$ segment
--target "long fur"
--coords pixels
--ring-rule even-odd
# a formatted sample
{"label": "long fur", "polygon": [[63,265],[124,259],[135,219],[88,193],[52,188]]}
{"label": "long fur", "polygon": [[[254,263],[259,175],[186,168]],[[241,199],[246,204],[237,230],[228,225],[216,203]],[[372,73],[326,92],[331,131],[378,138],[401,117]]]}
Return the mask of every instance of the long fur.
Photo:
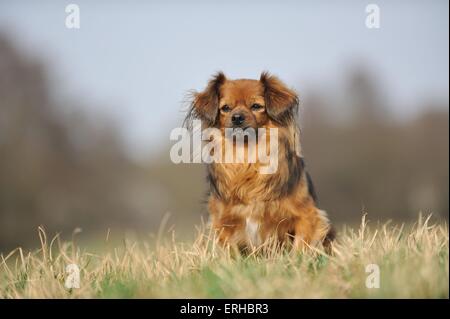
{"label": "long fur", "polygon": [[[334,232],[325,212],[316,207],[317,198],[311,178],[306,170],[300,147],[300,131],[296,121],[299,100],[295,92],[289,89],[277,78],[263,71],[258,83],[238,82],[252,80],[237,80],[233,85],[245,93],[245,85],[261,85],[265,106],[265,121],[260,127],[277,127],[279,133],[278,170],[273,174],[259,174],[260,162],[238,164],[216,163],[208,164],[207,177],[210,187],[208,206],[213,226],[223,244],[236,245],[242,250],[258,245],[273,237],[282,242],[293,240],[293,246],[299,249],[321,244],[329,251],[334,237]],[[219,107],[221,98],[226,98],[226,93],[221,92],[221,87],[227,80],[223,73],[218,73],[209,82],[205,90],[199,93],[194,93],[190,109],[185,120],[187,124],[194,119],[200,119],[209,127],[223,128]]]}

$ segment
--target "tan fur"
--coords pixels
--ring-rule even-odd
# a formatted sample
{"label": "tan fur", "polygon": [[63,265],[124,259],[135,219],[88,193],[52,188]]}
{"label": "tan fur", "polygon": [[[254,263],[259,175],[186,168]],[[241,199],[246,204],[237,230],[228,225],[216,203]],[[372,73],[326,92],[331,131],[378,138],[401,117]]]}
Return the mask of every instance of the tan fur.
{"label": "tan fur", "polygon": [[[305,170],[296,163],[301,163],[300,133],[294,117],[298,101],[296,94],[275,77],[263,73],[260,80],[227,80],[223,74],[218,74],[208,85],[206,90],[196,95],[192,107],[193,117],[210,119],[208,126],[222,128],[233,127],[232,115],[239,113],[245,117],[244,127],[261,128],[278,127],[279,148],[278,153],[278,168],[275,174],[260,174],[259,169],[261,163],[211,163],[209,167],[210,178],[214,186],[208,200],[208,205],[213,227],[217,232],[221,243],[247,248],[264,242],[273,236],[281,242],[294,238],[293,243],[295,248],[302,249],[308,246],[322,243],[329,245],[332,239],[330,223],[325,212],[317,208],[309,190]],[[259,104],[262,108],[253,109],[253,103]],[[298,180],[293,177],[298,172]]]}
{"label": "tan fur", "polygon": [[[264,241],[273,236],[284,242],[291,234],[295,236],[295,247],[302,248],[307,244],[317,244],[323,241],[328,232],[330,226],[328,220],[321,210],[316,208],[307,191],[304,178],[292,195],[281,198],[274,198],[269,187],[265,187],[264,176],[257,173],[248,173],[253,170],[249,167],[244,168],[239,164],[228,164],[236,166],[221,167],[221,172],[226,172],[226,179],[219,182],[220,188],[226,190],[227,197],[223,201],[210,194],[208,205],[212,220],[212,224],[219,234],[219,239],[222,243],[243,246],[251,244],[247,239],[247,234],[245,233],[246,219],[250,218],[260,225],[259,234]],[[283,174],[278,177],[282,180]]]}

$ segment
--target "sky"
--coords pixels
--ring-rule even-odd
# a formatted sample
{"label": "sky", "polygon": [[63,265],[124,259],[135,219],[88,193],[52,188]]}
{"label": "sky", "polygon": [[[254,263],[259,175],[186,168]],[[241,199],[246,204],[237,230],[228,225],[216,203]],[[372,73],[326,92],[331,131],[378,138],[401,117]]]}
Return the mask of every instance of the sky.
{"label": "sky", "polygon": [[[352,65],[359,64],[368,69],[379,82],[396,116],[407,117],[416,114],[428,99],[439,99],[448,105],[449,43],[448,1],[287,1],[282,3],[273,1],[155,1],[145,3],[141,1],[17,1],[0,0],[0,32],[8,34],[25,53],[41,58],[50,68],[50,84],[62,98],[69,98],[97,113],[107,115],[115,119],[125,134],[129,149],[135,155],[151,155],[159,147],[169,144],[169,131],[182,122],[183,101],[189,89],[201,90],[214,72],[222,69],[229,78],[258,78],[262,70],[269,70],[301,93],[317,88],[338,91],[342,89],[342,80]],[[76,3],[80,9],[80,29],[69,29],[65,27],[66,5]],[[374,2],[380,9],[380,29],[366,28],[366,5]]]}

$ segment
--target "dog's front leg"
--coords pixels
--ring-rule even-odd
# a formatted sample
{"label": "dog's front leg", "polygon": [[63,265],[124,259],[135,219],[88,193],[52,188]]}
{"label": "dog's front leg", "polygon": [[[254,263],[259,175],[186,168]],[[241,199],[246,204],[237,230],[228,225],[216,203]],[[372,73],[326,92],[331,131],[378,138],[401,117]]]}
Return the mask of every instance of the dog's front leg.
{"label": "dog's front leg", "polygon": [[[315,207],[313,207],[304,213],[305,217],[301,216],[295,220],[295,231],[294,248],[299,251],[304,251],[312,247],[315,247],[324,242],[327,238],[328,234],[330,234],[331,226],[329,223],[325,213]],[[323,247],[327,249],[328,251],[328,247]],[[331,237],[331,241],[333,240]]]}
{"label": "dog's front leg", "polygon": [[244,232],[245,225],[244,221],[241,217],[229,214],[221,214],[220,216],[217,214],[212,214],[212,226],[216,234],[219,243],[223,246],[227,246],[227,245],[240,247],[245,240],[242,236]]}

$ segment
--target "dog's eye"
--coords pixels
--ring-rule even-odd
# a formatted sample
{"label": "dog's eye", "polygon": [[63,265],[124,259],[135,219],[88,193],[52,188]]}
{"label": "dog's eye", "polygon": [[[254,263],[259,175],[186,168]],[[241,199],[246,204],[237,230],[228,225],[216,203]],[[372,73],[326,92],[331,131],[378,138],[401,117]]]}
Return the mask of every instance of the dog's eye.
{"label": "dog's eye", "polygon": [[227,105],[225,105],[221,107],[221,110],[224,112],[228,112],[232,109]]}
{"label": "dog's eye", "polygon": [[263,107],[262,105],[258,104],[257,105],[256,103],[252,105],[251,108],[251,109],[256,111],[262,109]]}

